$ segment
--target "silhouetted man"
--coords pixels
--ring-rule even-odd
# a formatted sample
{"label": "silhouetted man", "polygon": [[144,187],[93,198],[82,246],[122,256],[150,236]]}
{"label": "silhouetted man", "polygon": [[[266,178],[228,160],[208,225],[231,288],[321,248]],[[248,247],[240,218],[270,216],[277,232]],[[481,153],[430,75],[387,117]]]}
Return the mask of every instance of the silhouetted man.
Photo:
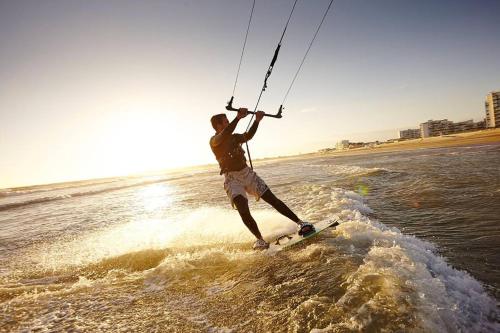
{"label": "silhouetted man", "polygon": [[251,169],[247,166],[246,162],[245,153],[241,146],[245,142],[253,138],[257,130],[258,126],[265,113],[261,111],[256,112],[255,120],[249,130],[249,131],[242,134],[233,134],[239,120],[247,116],[248,110],[245,108],[240,108],[237,115],[233,121],[229,122],[225,114],[220,114],[214,115],[211,119],[211,123],[216,132],[216,134],[210,138],[210,146],[219,164],[221,170],[220,175],[224,174],[225,179],[224,184],[224,188],[231,201],[232,205],[236,207],[244,223],[257,239],[253,247],[255,249],[266,249],[270,246],[262,237],[257,225],[250,212],[246,193],[253,195],[258,200],[261,198],[272,206],[279,212],[299,225],[299,234],[304,235],[314,231],[314,226],[307,222],[301,220],[279,199],[274,195],[264,181]]}

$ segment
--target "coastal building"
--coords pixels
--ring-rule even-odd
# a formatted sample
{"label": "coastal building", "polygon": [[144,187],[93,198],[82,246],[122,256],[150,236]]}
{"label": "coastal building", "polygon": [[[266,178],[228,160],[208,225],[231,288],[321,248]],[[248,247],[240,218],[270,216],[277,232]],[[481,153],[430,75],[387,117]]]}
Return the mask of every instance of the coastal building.
{"label": "coastal building", "polygon": [[469,120],[455,123],[446,119],[441,120],[430,120],[424,123],[420,124],[420,134],[422,138],[432,137],[464,132],[469,131],[478,130],[484,128],[484,122],[473,122],[473,119]]}
{"label": "coastal building", "polygon": [[486,116],[485,123],[486,128],[500,127],[500,90],[495,92],[490,92],[486,97],[485,106]]}
{"label": "coastal building", "polygon": [[342,141],[338,141],[336,145],[336,149],[338,150],[347,149],[349,148],[349,140],[340,140]]}
{"label": "coastal building", "polygon": [[403,130],[399,131],[399,138],[402,139],[416,139],[421,137],[421,130],[419,129],[406,129],[408,130]]}
{"label": "coastal building", "polygon": [[377,141],[369,142],[364,143],[363,147],[372,148],[373,148],[379,145],[380,144],[378,140]]}
{"label": "coastal building", "polygon": [[364,147],[365,143],[363,142],[351,142],[348,144],[348,148],[351,149],[359,148]]}
{"label": "coastal building", "polygon": [[472,118],[471,120],[463,121],[464,122],[453,123],[453,133],[458,133],[462,132],[473,131],[483,129],[485,128],[485,122],[483,121],[477,122],[473,122]]}
{"label": "coastal building", "polygon": [[445,135],[452,133],[453,122],[446,119],[441,120],[430,120],[424,123],[420,124],[420,129],[422,139],[423,138]]}

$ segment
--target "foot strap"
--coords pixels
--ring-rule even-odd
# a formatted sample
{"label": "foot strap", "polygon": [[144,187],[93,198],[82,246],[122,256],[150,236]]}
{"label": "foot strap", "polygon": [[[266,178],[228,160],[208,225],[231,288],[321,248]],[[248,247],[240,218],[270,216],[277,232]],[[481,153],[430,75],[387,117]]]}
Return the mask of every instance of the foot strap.
{"label": "foot strap", "polygon": [[313,225],[308,223],[302,226],[298,233],[299,235],[304,237],[310,234],[315,232],[315,229]]}

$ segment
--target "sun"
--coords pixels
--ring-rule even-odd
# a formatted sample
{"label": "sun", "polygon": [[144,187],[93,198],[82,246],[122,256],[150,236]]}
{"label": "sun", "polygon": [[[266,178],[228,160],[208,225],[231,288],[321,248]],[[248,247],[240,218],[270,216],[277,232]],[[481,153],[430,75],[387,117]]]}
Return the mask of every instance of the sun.
{"label": "sun", "polygon": [[189,160],[188,152],[178,143],[180,138],[176,138],[175,118],[171,115],[159,112],[130,111],[128,112],[116,112],[107,117],[106,122],[101,131],[97,150],[102,162],[102,168],[106,173],[115,174],[122,174],[137,173],[157,169],[175,167],[185,165]]}

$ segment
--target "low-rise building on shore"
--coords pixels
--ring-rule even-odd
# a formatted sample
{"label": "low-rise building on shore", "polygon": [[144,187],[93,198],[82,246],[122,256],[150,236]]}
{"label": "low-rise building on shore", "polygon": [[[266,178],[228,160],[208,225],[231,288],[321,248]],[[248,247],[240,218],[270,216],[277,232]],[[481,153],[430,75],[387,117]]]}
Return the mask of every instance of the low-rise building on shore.
{"label": "low-rise building on shore", "polygon": [[339,150],[348,149],[349,147],[349,140],[341,140],[336,143],[336,149]]}
{"label": "low-rise building on shore", "polygon": [[403,130],[399,131],[399,139],[404,139],[402,140],[409,139],[416,139],[421,137],[421,133],[420,129],[406,129],[408,130]]}

